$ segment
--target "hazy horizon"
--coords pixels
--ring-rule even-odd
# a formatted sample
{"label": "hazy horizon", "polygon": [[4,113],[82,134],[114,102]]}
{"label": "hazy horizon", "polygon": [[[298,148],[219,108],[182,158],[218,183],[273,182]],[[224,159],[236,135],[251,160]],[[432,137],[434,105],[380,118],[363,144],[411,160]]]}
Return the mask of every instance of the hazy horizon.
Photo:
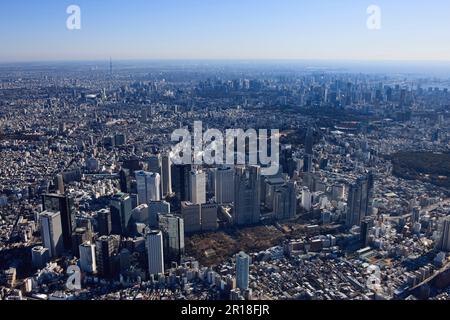
{"label": "hazy horizon", "polygon": [[[105,2],[96,0],[58,1],[45,0],[37,2],[18,0],[2,4],[3,8],[0,14],[0,41],[2,48],[0,55],[0,63],[63,61],[80,61],[105,60],[111,57],[115,60],[260,60],[345,61],[357,61],[378,62],[393,61],[450,63],[450,22],[447,16],[450,11],[450,2],[443,0],[431,0],[427,2],[372,0],[315,1],[309,0],[246,0],[242,1],[234,0],[155,0],[151,1],[137,0],[130,2],[115,0]],[[81,8],[81,30],[70,30],[66,29],[67,7],[74,4]],[[381,30],[371,30],[367,29],[367,7],[377,5],[381,10]]]}

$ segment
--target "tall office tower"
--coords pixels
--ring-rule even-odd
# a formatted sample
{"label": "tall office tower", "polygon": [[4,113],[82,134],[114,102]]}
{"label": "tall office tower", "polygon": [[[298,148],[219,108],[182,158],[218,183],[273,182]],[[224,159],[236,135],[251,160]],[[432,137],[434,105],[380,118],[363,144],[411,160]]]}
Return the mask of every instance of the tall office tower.
{"label": "tall office tower", "polygon": [[164,154],[162,157],[161,177],[162,191],[162,196],[165,197],[171,194],[172,194],[172,188],[171,169],[172,163],[169,154]]}
{"label": "tall office tower", "polygon": [[304,187],[302,190],[302,199],[301,204],[304,210],[309,211],[311,210],[312,206],[312,195],[309,189],[310,188]]}
{"label": "tall office tower", "polygon": [[153,173],[141,171],[136,171],[135,175],[136,175],[137,190],[138,194],[139,204],[147,204],[151,201],[160,201],[161,197],[160,196],[160,175],[157,173]]}
{"label": "tall office tower", "polygon": [[120,240],[120,236],[116,235],[109,236],[102,236],[96,240],[96,258],[97,270],[100,276],[106,278],[112,278],[116,275],[118,270],[117,261],[117,255],[119,250]]}
{"label": "tall office tower", "polygon": [[286,145],[288,146],[282,146],[280,157],[280,163],[282,167],[282,172],[288,174],[291,178],[296,168],[296,162],[294,161],[293,154],[292,146],[290,145]]}
{"label": "tall office tower", "polygon": [[440,221],[439,234],[439,238],[437,242],[436,248],[439,250],[443,251],[448,252],[450,251],[450,216],[447,216]]}
{"label": "tall office tower", "polygon": [[133,194],[129,194],[131,199],[132,207],[132,209],[134,209],[139,206],[139,201],[138,197],[139,198],[137,194],[131,193]]}
{"label": "tall office tower", "polygon": [[304,142],[305,148],[305,154],[309,155],[313,155],[313,150],[314,142],[313,133],[314,133],[312,128],[310,127],[308,127],[305,139],[305,144]]}
{"label": "tall office tower", "polygon": [[287,182],[284,186],[280,187],[275,191],[274,200],[274,212],[276,219],[281,220],[286,220],[294,218],[296,214],[297,204],[296,190],[295,186],[295,182]]}
{"label": "tall office tower", "polygon": [[218,208],[217,204],[203,204],[200,206],[201,226],[201,231],[204,232],[210,232],[214,231],[218,229],[218,223],[217,216]]}
{"label": "tall office tower", "polygon": [[206,203],[206,173],[203,171],[192,171],[190,175],[190,186],[191,184],[190,193],[190,201],[194,204],[202,204]]}
{"label": "tall office tower", "polygon": [[112,226],[111,213],[110,209],[102,209],[97,212],[97,230],[100,236],[108,236],[111,234],[112,230]]}
{"label": "tall office tower", "polygon": [[95,245],[93,244],[89,241],[88,241],[79,245],[80,259],[80,268],[82,272],[89,273],[96,273],[97,270],[96,259]]}
{"label": "tall office tower", "polygon": [[215,191],[216,203],[220,204],[234,203],[234,168],[226,167],[219,167],[215,172]]}
{"label": "tall office tower", "polygon": [[369,173],[364,176],[357,179],[357,181],[349,186],[349,192],[347,204],[347,210],[346,225],[349,227],[356,226],[354,225],[360,226],[362,221],[366,216],[370,216],[372,210],[371,203],[372,199],[373,181],[373,177],[372,173]]}
{"label": "tall office tower", "polygon": [[166,263],[175,262],[180,263],[185,251],[184,236],[184,220],[180,217],[170,214],[164,214],[159,216],[159,228],[163,234],[164,254],[164,259]]}
{"label": "tall office tower", "polygon": [[250,263],[251,258],[245,253],[241,251],[236,256],[236,284],[239,289],[243,290],[247,290],[249,285],[249,268],[251,261]]}
{"label": "tall office tower", "polygon": [[64,195],[52,194],[43,194],[42,197],[43,210],[45,211],[60,212],[61,225],[62,229],[63,242],[65,250],[72,250],[72,242],[71,240],[72,234],[76,227],[75,218],[75,208],[73,199],[68,196]]}
{"label": "tall office tower", "polygon": [[123,235],[127,234],[132,210],[132,201],[131,197],[127,194],[122,193],[118,193],[112,197],[110,201],[111,221],[111,233],[118,235]]}
{"label": "tall office tower", "polygon": [[366,217],[362,220],[361,225],[360,240],[362,245],[364,248],[368,246],[369,245],[369,241],[370,231],[373,227],[374,223],[374,221],[373,217]]}
{"label": "tall office tower", "polygon": [[308,173],[310,173],[314,171],[313,164],[313,156],[308,154],[305,154],[303,158],[303,172]]}
{"label": "tall office tower", "polygon": [[45,249],[46,247],[49,251],[50,257],[58,257],[63,253],[64,249],[63,237],[61,220],[61,216],[60,212],[45,211],[40,214],[41,234]]}
{"label": "tall office tower", "polygon": [[246,225],[255,224],[260,222],[260,200],[261,178],[260,174],[261,170],[259,166],[252,166],[247,168],[242,167],[236,168],[235,179],[235,186],[234,190],[235,194],[234,216],[234,220],[237,225]]}
{"label": "tall office tower", "polygon": [[130,193],[131,191],[131,177],[130,170],[128,169],[121,169],[119,173],[120,185],[120,190],[125,193]]}
{"label": "tall office tower", "polygon": [[72,254],[76,257],[80,258],[79,246],[84,243],[88,241],[91,241],[92,239],[91,233],[85,228],[79,227],[81,228],[76,228],[72,236],[72,243],[73,247],[72,250]]}
{"label": "tall office tower", "polygon": [[181,212],[184,222],[185,232],[189,234],[190,233],[200,232],[201,230],[201,206],[190,202],[182,202],[181,205]]}
{"label": "tall office tower", "polygon": [[164,201],[151,201],[149,204],[148,208],[149,216],[149,222],[148,223],[150,227],[155,228],[158,226],[158,214],[166,214],[170,213],[170,205],[168,202]]}
{"label": "tall office tower", "polygon": [[63,176],[62,174],[58,174],[57,177],[57,186],[58,192],[60,195],[64,195],[65,193],[65,188]]}
{"label": "tall office tower", "polygon": [[161,174],[162,163],[161,154],[157,153],[159,154],[154,154],[149,157],[147,163],[147,170],[150,172]]}
{"label": "tall office tower", "polygon": [[176,196],[179,201],[188,201],[190,194],[190,184],[189,178],[192,167],[191,165],[172,165],[172,189]]}
{"label": "tall office tower", "polygon": [[32,259],[32,266],[38,269],[43,269],[50,260],[50,256],[49,249],[45,248],[41,246],[37,246],[32,248],[32,253],[31,251]]}
{"label": "tall office tower", "polygon": [[131,213],[131,219],[133,223],[142,223],[148,225],[149,223],[149,208],[147,204],[142,204],[144,205],[140,205],[133,209]]}
{"label": "tall office tower", "polygon": [[148,257],[148,269],[150,275],[156,275],[164,273],[164,259],[163,240],[163,236],[161,231],[157,231],[148,229],[146,232],[146,242]]}
{"label": "tall office tower", "polygon": [[275,193],[278,188],[283,186],[285,184],[285,180],[281,177],[275,176],[277,177],[266,177],[263,179],[261,191],[261,200],[264,204],[265,207],[269,210],[273,210],[274,201]]}

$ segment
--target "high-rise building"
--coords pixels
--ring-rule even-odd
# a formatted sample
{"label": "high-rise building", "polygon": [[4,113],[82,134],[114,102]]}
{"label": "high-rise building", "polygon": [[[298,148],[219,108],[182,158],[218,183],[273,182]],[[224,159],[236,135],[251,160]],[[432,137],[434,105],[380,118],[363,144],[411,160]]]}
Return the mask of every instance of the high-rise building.
{"label": "high-rise building", "polygon": [[161,197],[160,185],[161,185],[160,181],[160,177],[159,173],[154,173],[142,171],[136,171],[135,175],[136,175],[137,190],[138,194],[139,204],[149,204],[150,201],[160,201]]}
{"label": "high-rise building", "polygon": [[72,247],[72,252],[74,256],[79,258],[80,257],[79,246],[84,243],[92,240],[92,238],[91,234],[86,228],[80,227],[75,230],[72,236],[72,243],[73,249]]}
{"label": "high-rise building", "polygon": [[237,225],[248,225],[255,224],[260,222],[260,203],[261,176],[260,174],[261,170],[259,166],[252,166],[248,168],[240,167],[236,168],[235,181],[235,186],[234,190],[235,194],[234,220]]}
{"label": "high-rise building", "polygon": [[282,146],[280,157],[280,163],[282,170],[282,172],[287,174],[291,177],[292,177],[296,168],[296,163],[294,159],[293,154],[292,146],[290,145],[285,145],[287,146]]}
{"label": "high-rise building", "polygon": [[118,235],[123,235],[127,234],[132,211],[132,201],[131,197],[127,194],[122,193],[118,193],[112,197],[110,201],[111,223],[111,233]]}
{"label": "high-rise building", "polygon": [[182,202],[181,205],[181,212],[184,222],[185,232],[189,234],[192,233],[200,232],[201,230],[201,206],[197,204],[194,204],[190,202]]}
{"label": "high-rise building", "polygon": [[158,154],[154,154],[149,157],[147,163],[147,170],[150,172],[161,174],[162,161],[161,160],[161,154],[157,153]]}
{"label": "high-rise building", "polygon": [[40,269],[44,268],[46,265],[50,260],[50,253],[49,249],[46,248],[41,246],[35,246],[37,247],[33,247],[31,252],[32,258],[32,263],[33,267]]}
{"label": "high-rise building", "polygon": [[162,189],[162,193],[163,197],[165,197],[171,194],[172,194],[172,184],[171,171],[172,163],[169,154],[164,154],[162,157],[161,178]]}
{"label": "high-rise building", "polygon": [[100,276],[106,278],[112,278],[116,276],[118,271],[118,264],[117,257],[119,249],[120,241],[120,236],[116,235],[109,236],[102,236],[96,240],[96,258],[97,270]]}
{"label": "high-rise building", "polygon": [[159,228],[163,234],[164,254],[164,258],[167,264],[174,261],[179,263],[185,251],[184,236],[184,220],[180,217],[170,214],[163,214],[159,216]]}
{"label": "high-rise building", "polygon": [[41,231],[42,238],[44,245],[44,247],[48,249],[50,257],[58,257],[63,253],[64,249],[62,229],[61,218],[60,212],[45,211],[39,215],[40,219]]}
{"label": "high-rise building", "polygon": [[97,230],[99,235],[102,236],[108,236],[111,234],[112,230],[112,226],[111,213],[110,209],[102,209],[97,212]]}
{"label": "high-rise building", "polygon": [[243,290],[247,290],[249,286],[249,267],[251,262],[251,258],[245,253],[241,251],[236,256],[236,284],[239,289]]}
{"label": "high-rise building", "polygon": [[120,170],[119,175],[120,186],[120,190],[125,193],[130,193],[131,191],[131,177],[130,170],[124,168]]}
{"label": "high-rise building", "polygon": [[43,194],[42,197],[43,210],[45,211],[60,212],[61,225],[62,229],[62,234],[64,247],[67,251],[72,249],[72,234],[76,227],[75,218],[75,209],[74,202],[72,198],[66,195],[52,194]]}
{"label": "high-rise building", "polygon": [[226,167],[221,167],[216,169],[215,174],[215,196],[217,204],[225,204],[234,202],[234,168]]}
{"label": "high-rise building", "polygon": [[146,232],[146,242],[148,257],[148,270],[150,275],[156,275],[164,273],[164,259],[163,240],[163,236],[161,231],[148,229]]}
{"label": "high-rise building", "polygon": [[439,250],[443,251],[448,252],[450,251],[450,216],[447,216],[440,221],[439,232],[439,238],[437,242],[436,248]]}
{"label": "high-rise building", "polygon": [[294,182],[287,182],[284,186],[280,187],[279,186],[275,192],[274,199],[274,206],[273,204],[275,218],[279,220],[286,220],[294,218],[296,214],[297,204],[296,190]]}
{"label": "high-rise building", "polygon": [[190,183],[191,187],[190,188],[190,201],[194,204],[202,204],[206,203],[206,173],[203,171],[192,171],[190,175]]}
{"label": "high-rise building", "polygon": [[207,203],[209,204],[204,204],[200,205],[201,228],[202,233],[203,232],[210,232],[214,231],[218,229],[218,225],[217,216],[218,208],[217,204],[211,204]]}
{"label": "high-rise building", "polygon": [[313,151],[314,141],[313,136],[314,138],[314,132],[312,128],[310,127],[308,127],[305,139],[305,144],[304,142],[305,148],[305,154],[309,155],[313,155]]}
{"label": "high-rise building", "polygon": [[88,241],[79,245],[80,259],[80,267],[81,271],[88,273],[96,273],[97,271],[95,245]]}
{"label": "high-rise building", "polygon": [[301,205],[303,209],[309,212],[311,210],[312,206],[312,194],[309,189],[310,188],[304,187],[302,190],[302,196]]}
{"label": "high-rise building", "polygon": [[281,177],[278,176],[274,177],[266,177],[264,178],[264,182],[262,184],[263,187],[261,191],[261,200],[264,204],[265,207],[269,210],[274,210],[274,199],[276,190],[284,185],[285,185],[285,180]]}
{"label": "high-rise building", "polygon": [[172,165],[172,189],[176,196],[179,201],[188,201],[190,196],[190,183],[189,179],[192,166],[190,165]]}
{"label": "high-rise building", "polygon": [[347,210],[346,225],[349,227],[356,226],[354,225],[360,226],[363,219],[368,216],[372,215],[372,205],[371,207],[373,185],[374,185],[373,177],[372,173],[369,173],[364,176],[357,179],[357,181],[349,186],[349,192],[347,204]]}
{"label": "high-rise building", "polygon": [[305,154],[303,158],[303,172],[308,173],[310,173],[314,171],[313,162],[313,156],[309,154]]}
{"label": "high-rise building", "polygon": [[369,245],[369,241],[370,231],[372,228],[374,224],[374,220],[373,217],[366,217],[362,220],[361,224],[360,239],[361,243],[364,248],[368,246]]}
{"label": "high-rise building", "polygon": [[158,214],[166,214],[170,213],[171,208],[169,203],[165,201],[152,201],[149,203],[148,210],[149,216],[148,223],[150,227],[155,228],[158,226]]}

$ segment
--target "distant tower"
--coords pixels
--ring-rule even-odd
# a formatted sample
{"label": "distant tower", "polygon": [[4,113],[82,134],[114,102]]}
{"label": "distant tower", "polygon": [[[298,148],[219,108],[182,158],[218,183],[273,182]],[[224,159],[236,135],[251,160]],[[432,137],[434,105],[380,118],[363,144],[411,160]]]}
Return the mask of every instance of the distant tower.
{"label": "distant tower", "polygon": [[113,70],[112,57],[110,57],[110,76],[114,75],[113,74]]}

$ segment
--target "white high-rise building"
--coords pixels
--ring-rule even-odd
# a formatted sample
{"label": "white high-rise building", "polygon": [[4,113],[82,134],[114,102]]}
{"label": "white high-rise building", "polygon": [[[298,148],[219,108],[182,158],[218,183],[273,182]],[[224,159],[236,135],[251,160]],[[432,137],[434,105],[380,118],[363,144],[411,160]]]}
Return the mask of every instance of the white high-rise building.
{"label": "white high-rise building", "polygon": [[40,214],[41,233],[44,245],[44,247],[48,249],[50,257],[57,257],[61,255],[64,249],[62,233],[61,216],[60,212],[54,212],[46,211]]}
{"label": "white high-rise building", "polygon": [[302,190],[302,201],[301,205],[306,211],[310,211],[312,207],[312,195],[311,193],[307,187],[304,187]]}
{"label": "white high-rise building", "polygon": [[202,204],[206,203],[206,173],[203,171],[191,171],[190,176],[190,183],[191,187],[190,190],[191,194],[190,195],[190,201],[194,204]]}
{"label": "white high-rise building", "polygon": [[79,246],[80,258],[80,268],[83,272],[90,273],[96,273],[97,269],[96,262],[96,258],[95,245],[89,242],[85,242]]}
{"label": "white high-rise building", "polygon": [[148,269],[150,275],[156,275],[164,273],[164,263],[163,240],[163,236],[161,231],[157,231],[148,229],[146,233],[146,244],[148,256]]}
{"label": "white high-rise building", "polygon": [[157,173],[153,173],[142,171],[138,171],[135,173],[136,179],[137,187],[139,202],[139,204],[147,204],[151,201],[160,201],[161,197],[160,184],[161,186],[160,179],[160,175]]}
{"label": "white high-rise building", "polygon": [[216,202],[219,204],[230,203],[234,202],[234,168],[226,167],[220,167],[215,172],[215,192]]}

